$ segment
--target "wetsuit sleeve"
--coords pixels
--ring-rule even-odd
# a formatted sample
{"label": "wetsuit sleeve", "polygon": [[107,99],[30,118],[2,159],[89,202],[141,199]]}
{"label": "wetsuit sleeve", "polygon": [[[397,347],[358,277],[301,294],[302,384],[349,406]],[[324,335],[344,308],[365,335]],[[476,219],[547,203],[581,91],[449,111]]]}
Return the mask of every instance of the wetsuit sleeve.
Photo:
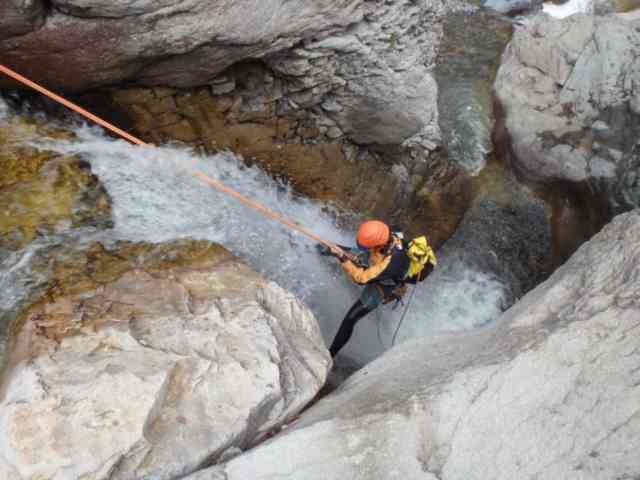
{"label": "wetsuit sleeve", "polygon": [[365,284],[379,277],[385,270],[388,266],[391,260],[389,255],[380,262],[367,268],[362,268],[357,266],[352,262],[348,260],[342,263],[342,268],[349,276],[353,281],[359,284]]}

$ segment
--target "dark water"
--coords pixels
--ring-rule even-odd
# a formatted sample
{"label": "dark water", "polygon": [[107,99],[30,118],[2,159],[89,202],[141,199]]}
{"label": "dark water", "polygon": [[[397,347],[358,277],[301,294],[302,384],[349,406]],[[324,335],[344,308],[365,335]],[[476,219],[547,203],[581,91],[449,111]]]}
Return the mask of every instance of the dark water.
{"label": "dark water", "polygon": [[439,87],[439,101],[440,123],[450,160],[473,175],[479,173],[486,163],[486,157],[492,150],[491,134],[493,122],[493,107],[492,92],[493,84],[502,53],[512,34],[512,24],[489,11],[479,11],[471,14],[458,14],[447,17],[444,27],[444,39],[435,72],[435,76]]}

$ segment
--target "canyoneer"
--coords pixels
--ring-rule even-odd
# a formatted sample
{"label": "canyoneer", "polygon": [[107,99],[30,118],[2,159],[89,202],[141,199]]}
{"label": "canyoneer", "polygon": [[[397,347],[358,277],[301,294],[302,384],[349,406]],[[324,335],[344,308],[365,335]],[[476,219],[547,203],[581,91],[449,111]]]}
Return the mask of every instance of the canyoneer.
{"label": "canyoneer", "polygon": [[335,256],[341,263],[343,269],[354,282],[365,286],[359,298],[347,312],[330,347],[330,352],[333,358],[349,340],[358,321],[379,306],[393,301],[400,302],[407,289],[406,285],[423,281],[432,271],[437,262],[435,255],[425,236],[420,236],[408,242],[404,242],[404,235],[399,231],[392,231],[383,221],[371,220],[361,224],[356,235],[357,250],[346,247],[333,248],[318,246],[321,254]]}

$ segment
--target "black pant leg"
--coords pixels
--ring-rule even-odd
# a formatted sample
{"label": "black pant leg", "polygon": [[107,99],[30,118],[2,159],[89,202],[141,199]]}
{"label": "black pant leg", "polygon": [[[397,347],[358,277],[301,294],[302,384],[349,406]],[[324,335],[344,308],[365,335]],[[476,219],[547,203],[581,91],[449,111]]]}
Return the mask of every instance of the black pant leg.
{"label": "black pant leg", "polygon": [[330,348],[331,357],[334,357],[340,351],[350,338],[352,334],[357,321],[367,315],[371,310],[362,304],[362,303],[359,299],[350,309],[343,320]]}

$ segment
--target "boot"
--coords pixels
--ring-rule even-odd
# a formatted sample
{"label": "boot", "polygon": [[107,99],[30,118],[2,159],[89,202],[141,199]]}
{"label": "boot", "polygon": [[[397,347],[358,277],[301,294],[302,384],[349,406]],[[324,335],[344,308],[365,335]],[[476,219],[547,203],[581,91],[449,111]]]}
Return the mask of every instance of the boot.
{"label": "boot", "polygon": [[353,332],[354,327],[359,320],[365,316],[372,310],[362,304],[362,303],[359,299],[350,309],[343,320],[337,333],[329,350],[333,358],[337,354],[349,340]]}

